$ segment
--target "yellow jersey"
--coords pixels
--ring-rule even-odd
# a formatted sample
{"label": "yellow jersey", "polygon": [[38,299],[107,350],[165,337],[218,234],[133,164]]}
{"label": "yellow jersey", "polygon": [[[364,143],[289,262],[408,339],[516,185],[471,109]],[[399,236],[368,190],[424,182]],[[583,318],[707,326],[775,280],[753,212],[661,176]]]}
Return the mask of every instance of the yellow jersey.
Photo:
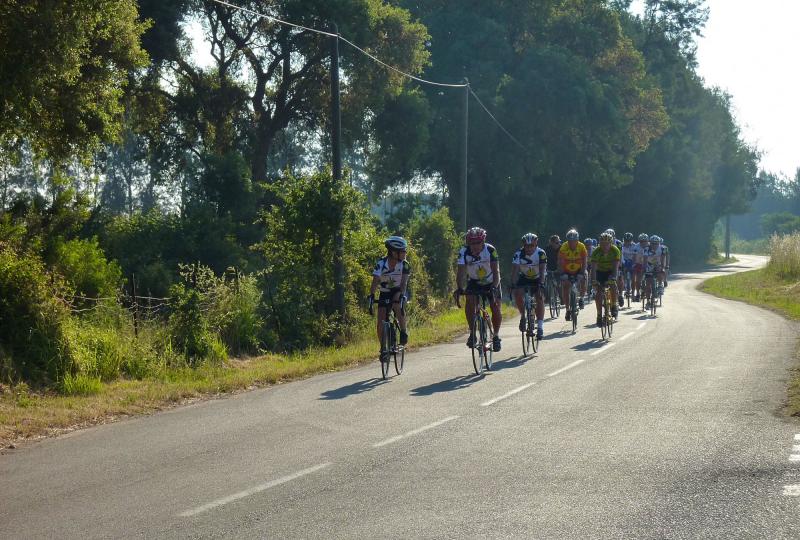
{"label": "yellow jersey", "polygon": [[559,251],[559,260],[564,262],[559,266],[568,273],[573,274],[577,272],[581,269],[583,260],[587,257],[588,253],[586,247],[582,242],[578,241],[575,249],[573,250],[569,248],[568,241],[563,243]]}

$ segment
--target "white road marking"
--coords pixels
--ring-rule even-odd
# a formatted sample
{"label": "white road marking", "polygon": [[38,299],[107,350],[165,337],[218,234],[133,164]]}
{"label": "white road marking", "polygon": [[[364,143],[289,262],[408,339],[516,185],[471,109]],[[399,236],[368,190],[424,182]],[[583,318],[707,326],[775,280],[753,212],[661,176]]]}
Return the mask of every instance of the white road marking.
{"label": "white road marking", "polygon": [[202,506],[180,513],[180,517],[191,517],[215,508],[228,504],[271,488],[288,482],[330,466],[333,463],[325,463],[296,472],[292,474],[251,488],[211,502]]}
{"label": "white road marking", "polygon": [[439,426],[443,424],[459,418],[459,416],[451,416],[433,423],[397,436],[390,438],[375,444],[373,444],[373,448],[381,447],[393,443],[397,441],[420,433]]}
{"label": "white road marking", "polygon": [[783,486],[783,496],[800,497],[800,484],[795,484],[791,485],[787,485]]}
{"label": "white road marking", "polygon": [[496,398],[490,400],[481,404],[484,407],[489,406],[500,401],[509,397],[530,387],[536,383],[532,382],[514,389],[503,395]]}
{"label": "white road marking", "polygon": [[636,332],[630,332],[622,336],[619,340],[619,341],[623,341],[635,333]]}
{"label": "white road marking", "polygon": [[648,322],[643,322],[637,326],[636,330],[639,330],[643,328],[647,323]]}
{"label": "white road marking", "polygon": [[800,453],[800,445],[793,445],[792,450],[793,453]]}
{"label": "white road marking", "polygon": [[573,368],[582,363],[586,360],[584,359],[580,359],[570,364],[551,373],[546,375],[547,378],[555,376],[563,372]]}
{"label": "white road marking", "polygon": [[796,434],[794,437],[795,442],[796,441],[800,441],[800,434]]}
{"label": "white road marking", "polygon": [[614,342],[610,342],[605,345],[591,353],[590,352],[590,356],[595,356],[616,345],[616,343]]}
{"label": "white road marking", "polygon": [[793,454],[789,456],[789,461],[794,462],[800,462],[800,454]]}

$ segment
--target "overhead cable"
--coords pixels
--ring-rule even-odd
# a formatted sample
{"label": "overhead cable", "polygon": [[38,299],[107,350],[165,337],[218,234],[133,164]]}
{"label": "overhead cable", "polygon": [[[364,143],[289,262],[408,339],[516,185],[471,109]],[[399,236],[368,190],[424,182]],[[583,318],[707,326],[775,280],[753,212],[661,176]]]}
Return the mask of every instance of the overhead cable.
{"label": "overhead cable", "polygon": [[468,87],[471,94],[484,110],[503,132],[522,149],[527,152],[528,150],[525,146],[510,133],[506,129],[495,117],[483,103],[478,97],[471,87]]}

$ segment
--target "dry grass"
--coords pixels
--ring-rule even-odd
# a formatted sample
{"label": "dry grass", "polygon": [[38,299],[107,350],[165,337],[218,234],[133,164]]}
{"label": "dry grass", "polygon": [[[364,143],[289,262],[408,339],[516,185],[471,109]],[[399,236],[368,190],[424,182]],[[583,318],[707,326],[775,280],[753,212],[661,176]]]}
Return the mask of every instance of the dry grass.
{"label": "dry grass", "polygon": [[[53,392],[41,393],[32,392],[23,384],[16,387],[0,386],[0,449],[18,440],[49,436],[134,415],[143,414],[218,395],[246,390],[310,376],[317,373],[339,370],[374,360],[376,356],[376,338],[369,334],[344,347],[319,348],[292,355],[267,355],[249,359],[230,360],[220,367],[207,365],[193,369],[187,368],[169,371],[158,379],[123,380],[102,384],[97,394],[81,396],[63,396]],[[411,332],[412,349],[439,342],[444,342],[465,331],[466,324],[462,310],[451,309]],[[514,315],[517,311],[508,305],[504,311],[507,317]]]}
{"label": "dry grass", "polygon": [[780,236],[774,234],[770,239],[770,260],[767,266],[768,270],[778,276],[784,279],[792,279],[796,280],[800,279],[800,233]]}

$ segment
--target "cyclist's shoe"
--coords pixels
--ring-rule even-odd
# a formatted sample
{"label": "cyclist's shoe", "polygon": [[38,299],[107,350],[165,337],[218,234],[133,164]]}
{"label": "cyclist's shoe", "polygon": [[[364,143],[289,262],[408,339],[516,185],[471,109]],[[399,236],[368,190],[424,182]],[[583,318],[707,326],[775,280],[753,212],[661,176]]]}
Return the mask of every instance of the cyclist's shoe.
{"label": "cyclist's shoe", "polygon": [[501,338],[499,338],[496,334],[493,338],[493,351],[498,353],[501,349]]}
{"label": "cyclist's shoe", "polygon": [[579,309],[584,309],[584,299],[582,298],[578,299]]}
{"label": "cyclist's shoe", "polygon": [[400,345],[404,346],[407,344],[408,340],[408,333],[401,330],[400,333]]}
{"label": "cyclist's shoe", "polygon": [[474,346],[474,336],[472,335],[470,335],[466,343],[466,346],[469,348],[473,348]]}
{"label": "cyclist's shoe", "polygon": [[640,300],[640,298],[638,294],[635,294],[633,297],[633,302],[639,302]]}
{"label": "cyclist's shoe", "polygon": [[524,332],[526,328],[526,321],[524,316],[523,316],[520,318],[519,327],[520,332]]}
{"label": "cyclist's shoe", "polygon": [[571,319],[571,314],[570,310],[566,310],[565,316],[565,320],[568,321],[572,320]]}
{"label": "cyclist's shoe", "polygon": [[543,338],[543,329],[538,327],[536,335],[537,340],[542,340]]}
{"label": "cyclist's shoe", "polygon": [[611,309],[611,313],[614,319],[617,319],[618,317],[618,308],[617,306],[613,306]]}
{"label": "cyclist's shoe", "polygon": [[596,319],[596,323],[598,327],[602,326],[603,324],[603,320],[601,316],[599,314]]}

